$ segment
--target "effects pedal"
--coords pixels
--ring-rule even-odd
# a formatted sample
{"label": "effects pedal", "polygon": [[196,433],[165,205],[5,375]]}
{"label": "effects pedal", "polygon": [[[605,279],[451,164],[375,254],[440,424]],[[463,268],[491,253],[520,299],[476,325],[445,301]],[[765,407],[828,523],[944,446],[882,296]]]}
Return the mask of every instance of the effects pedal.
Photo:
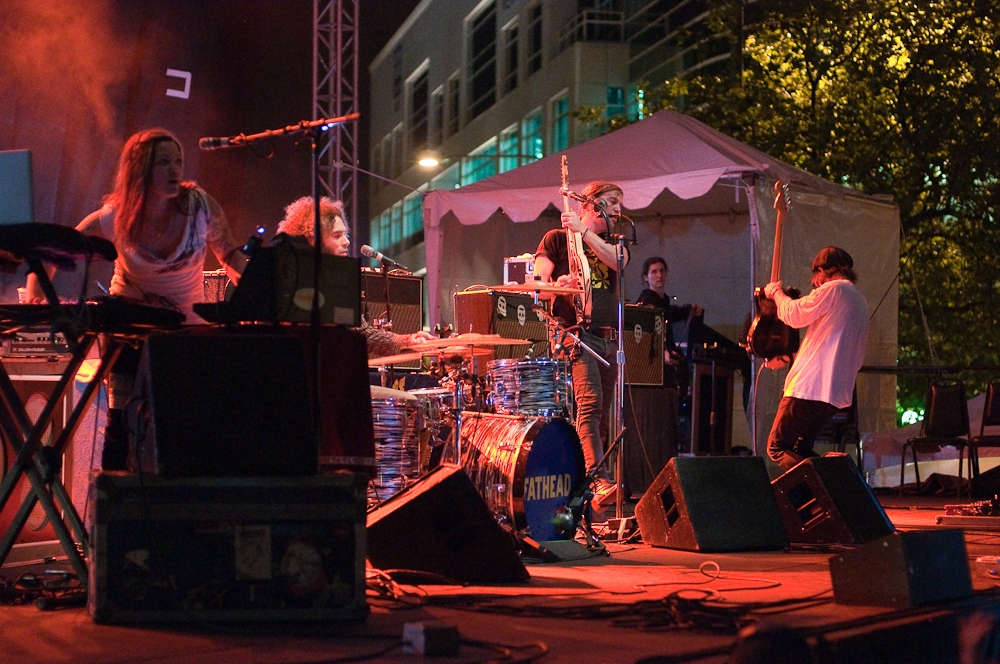
{"label": "effects pedal", "polygon": [[638,526],[635,517],[624,517],[620,518],[609,518],[606,523],[607,531],[602,535],[602,539],[606,541],[624,541],[635,535],[638,531]]}

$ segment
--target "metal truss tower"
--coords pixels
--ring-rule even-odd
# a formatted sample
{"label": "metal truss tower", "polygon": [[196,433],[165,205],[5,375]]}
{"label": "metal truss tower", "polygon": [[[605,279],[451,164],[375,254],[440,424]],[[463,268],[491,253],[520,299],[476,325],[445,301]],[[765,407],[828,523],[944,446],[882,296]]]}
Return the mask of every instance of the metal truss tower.
{"label": "metal truss tower", "polygon": [[[360,0],[314,0],[313,99],[313,119],[341,117],[358,111],[358,21]],[[333,126],[320,156],[317,174],[326,195],[343,201],[351,236],[358,237],[358,201],[357,172],[352,168],[358,164],[358,121]]]}

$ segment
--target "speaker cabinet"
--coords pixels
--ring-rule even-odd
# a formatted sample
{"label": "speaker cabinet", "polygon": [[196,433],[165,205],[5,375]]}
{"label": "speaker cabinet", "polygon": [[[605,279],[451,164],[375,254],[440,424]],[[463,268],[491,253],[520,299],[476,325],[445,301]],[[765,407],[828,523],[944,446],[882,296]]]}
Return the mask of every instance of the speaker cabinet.
{"label": "speaker cabinet", "polygon": [[664,350],[665,316],[662,309],[640,305],[625,305],[624,315],[625,382],[630,385],[643,386],[662,386],[664,377]]}
{"label": "speaker cabinet", "polygon": [[[491,290],[457,292],[454,297],[455,323],[456,332],[463,333],[497,334],[504,338],[529,340],[534,342],[531,348],[531,357],[549,357],[549,348],[546,325],[533,310],[533,297],[525,294]],[[524,357],[530,350],[525,345],[494,346],[495,359],[511,359]]]}
{"label": "speaker cabinet", "polygon": [[513,537],[500,527],[465,472],[457,466],[443,466],[433,471],[391,498],[368,516],[368,560],[375,568],[423,571],[462,582],[479,583],[524,582],[529,575],[518,555]]}
{"label": "speaker cabinet", "polygon": [[[388,274],[388,294],[389,300],[388,311],[391,315],[392,331],[398,334],[408,334],[422,330],[423,300],[423,285],[421,276]],[[386,300],[386,278],[380,271],[362,267],[361,278],[363,312],[367,321],[372,324],[377,320],[384,317],[387,311]]]}
{"label": "speaker cabinet", "polygon": [[[34,423],[49,399],[62,370],[66,366],[66,362],[4,362],[19,399],[24,405],[29,419]],[[23,528],[15,540],[16,544],[50,541],[58,539],[40,503],[36,504]],[[10,498],[0,514],[0,533],[8,530],[23,501],[31,491],[30,483],[23,474],[16,484]],[[71,391],[57,405],[51,422],[43,437],[44,444],[51,444],[62,431],[66,419],[72,408]],[[73,459],[73,445],[68,445],[62,458],[61,482],[72,497]],[[17,453],[10,440],[0,431],[2,442],[2,468],[4,475],[10,471]],[[58,372],[53,374],[42,374],[40,369]]]}
{"label": "speaker cabinet", "polygon": [[829,564],[836,604],[906,608],[938,601],[969,598],[974,594],[963,532],[957,529],[894,533],[830,558]]}
{"label": "speaker cabinet", "polygon": [[645,543],[660,547],[707,552],[778,550],[784,548],[788,542],[771,488],[763,459],[759,457],[679,457],[670,460],[636,506],[635,515]]}
{"label": "speaker cabinet", "polygon": [[790,542],[794,544],[836,544],[855,545],[864,544],[894,532],[893,525],[851,458],[842,456],[806,459],[772,482],[775,497]]}
{"label": "speaker cabinet", "polygon": [[152,335],[145,344],[136,380],[146,415],[146,432],[136,431],[136,453],[140,470],[169,477],[289,476],[316,474],[318,465],[318,451],[313,432],[309,393],[306,386],[305,365],[301,340],[289,335],[213,334],[176,333]]}
{"label": "speaker cabinet", "polygon": [[695,361],[694,365],[691,398],[691,451],[699,455],[730,455],[732,440],[732,420],[734,373],[733,368],[723,364]]}

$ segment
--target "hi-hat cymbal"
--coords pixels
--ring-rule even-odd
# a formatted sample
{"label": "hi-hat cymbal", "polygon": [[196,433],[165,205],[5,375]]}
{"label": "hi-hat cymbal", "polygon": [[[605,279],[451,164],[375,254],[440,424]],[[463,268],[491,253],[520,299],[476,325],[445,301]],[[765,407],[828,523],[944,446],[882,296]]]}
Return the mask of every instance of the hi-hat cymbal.
{"label": "hi-hat cymbal", "polygon": [[559,286],[553,283],[538,281],[529,281],[524,283],[507,284],[487,287],[491,290],[502,290],[511,292],[526,293],[532,293],[536,292],[553,294],[558,295],[574,295],[583,293],[582,289]]}
{"label": "hi-hat cymbal", "polygon": [[450,346],[436,351],[425,351],[425,355],[431,355],[435,356],[440,355],[446,356],[483,357],[492,355],[494,351],[491,346]]}
{"label": "hi-hat cymbal", "polygon": [[424,354],[419,352],[414,352],[410,353],[406,353],[369,359],[368,364],[369,367],[377,367],[403,363],[421,360]]}
{"label": "hi-hat cymbal", "polygon": [[418,351],[436,350],[440,348],[455,347],[513,345],[525,345],[533,343],[528,340],[504,338],[497,334],[464,333],[460,335],[438,339],[419,344],[415,344],[411,348]]}

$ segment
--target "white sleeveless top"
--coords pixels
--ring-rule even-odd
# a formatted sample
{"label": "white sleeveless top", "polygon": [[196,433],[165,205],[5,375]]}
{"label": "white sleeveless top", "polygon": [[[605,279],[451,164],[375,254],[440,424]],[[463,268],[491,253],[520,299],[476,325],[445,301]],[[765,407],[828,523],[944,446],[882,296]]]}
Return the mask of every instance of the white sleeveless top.
{"label": "white sleeveless top", "polygon": [[154,256],[141,249],[124,249],[114,237],[115,207],[109,204],[103,205],[100,215],[101,232],[114,243],[118,252],[110,288],[110,294],[144,301],[154,305],[173,308],[185,313],[185,322],[191,324],[205,322],[193,312],[193,304],[204,301],[204,284],[203,271],[207,245],[208,206],[205,192],[199,188],[189,189],[187,221],[183,238],[174,251],[164,258]]}

